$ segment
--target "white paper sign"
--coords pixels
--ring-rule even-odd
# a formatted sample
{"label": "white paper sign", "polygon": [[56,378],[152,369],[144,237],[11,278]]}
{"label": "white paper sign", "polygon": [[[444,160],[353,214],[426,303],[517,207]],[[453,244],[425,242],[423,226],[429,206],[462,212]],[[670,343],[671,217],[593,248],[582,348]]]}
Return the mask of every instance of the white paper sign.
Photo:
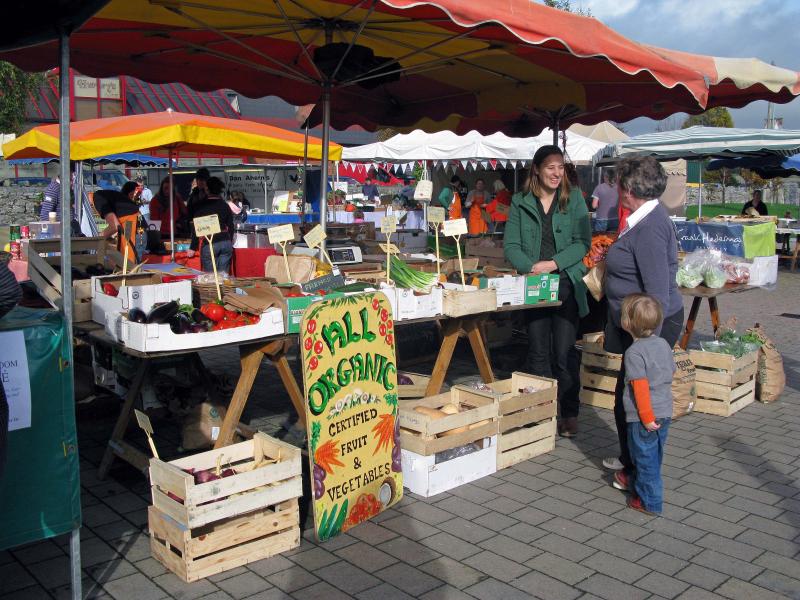
{"label": "white paper sign", "polygon": [[221,229],[218,215],[214,214],[202,217],[198,217],[193,220],[195,231],[197,237],[210,236],[220,232]]}
{"label": "white paper sign", "polygon": [[467,224],[464,218],[444,221],[443,226],[443,234],[446,236],[450,236],[463,235],[467,233]]}
{"label": "white paper sign", "polygon": [[317,248],[323,240],[327,238],[326,232],[323,230],[322,226],[318,224],[307,233],[304,237],[305,242],[309,248]]}
{"label": "white paper sign", "polygon": [[394,216],[388,216],[381,219],[381,233],[388,234],[395,233],[397,228],[397,222]]}
{"label": "white paper sign", "polygon": [[396,254],[400,252],[396,245],[392,243],[387,244],[383,243],[380,243],[379,246],[385,253],[391,253]]}
{"label": "white paper sign", "polygon": [[3,385],[9,406],[9,418],[8,427],[9,431],[31,427],[31,398],[30,379],[24,335],[23,331],[0,332],[0,381]]}
{"label": "white paper sign", "polygon": [[290,224],[286,224],[269,228],[267,231],[270,244],[273,244],[291,241],[295,239],[294,227]]}
{"label": "white paper sign", "polygon": [[441,223],[445,221],[445,209],[442,207],[438,207],[430,206],[427,212],[428,218],[428,222],[434,224]]}

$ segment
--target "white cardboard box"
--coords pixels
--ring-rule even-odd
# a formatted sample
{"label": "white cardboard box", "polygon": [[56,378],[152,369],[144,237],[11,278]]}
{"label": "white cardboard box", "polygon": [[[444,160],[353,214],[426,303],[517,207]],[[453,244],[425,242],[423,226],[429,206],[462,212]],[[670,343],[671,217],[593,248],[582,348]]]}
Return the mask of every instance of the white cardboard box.
{"label": "white cardboard box", "polygon": [[196,349],[226,344],[259,339],[280,335],[285,332],[283,312],[280,308],[271,308],[262,314],[259,322],[255,324],[229,329],[199,333],[176,334],[171,331],[169,324],[142,324],[128,321],[121,313],[109,313],[106,330],[114,339],[123,343],[129,348],[142,352],[154,352]]}
{"label": "white cardboard box", "polygon": [[484,440],[484,448],[467,455],[436,464],[434,455],[424,456],[401,448],[401,458],[403,478],[403,485],[413,493],[426,497],[432,496],[481,478],[496,472],[497,468],[497,436],[493,436]]}
{"label": "white cardboard box", "polygon": [[505,275],[500,277],[486,278],[486,287],[495,289],[497,293],[497,307],[507,305],[513,306],[518,305],[523,305],[525,301],[525,292],[526,278],[522,276]]}
{"label": "white cardboard box", "polygon": [[[191,281],[184,280],[168,283],[160,283],[162,275],[154,273],[133,275],[126,278],[126,286],[120,286],[123,279],[121,275],[92,277],[92,320],[100,324],[105,325],[107,321],[107,316],[134,308],[138,308],[147,313],[155,303],[175,300],[181,304],[192,304],[192,290]],[[104,293],[102,287],[104,283],[111,283],[118,287],[118,296],[111,296]]]}
{"label": "white cardboard box", "polygon": [[396,288],[395,292],[396,296],[396,303],[392,305],[395,310],[394,317],[397,321],[438,316],[442,314],[443,296],[443,290],[440,288],[432,288],[431,293],[416,296],[413,290],[400,288]]}

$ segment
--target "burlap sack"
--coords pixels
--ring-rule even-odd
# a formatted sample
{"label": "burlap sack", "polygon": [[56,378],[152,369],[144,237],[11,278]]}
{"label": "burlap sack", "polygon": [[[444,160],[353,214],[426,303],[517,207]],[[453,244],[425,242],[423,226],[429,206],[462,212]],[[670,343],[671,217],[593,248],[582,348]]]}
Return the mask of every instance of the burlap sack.
{"label": "burlap sack", "polygon": [[205,449],[212,446],[219,436],[221,427],[226,413],[225,407],[213,404],[209,402],[204,402],[193,407],[187,414],[184,419],[182,433],[182,449],[187,450]]}
{"label": "burlap sack", "polygon": [[673,353],[676,369],[673,376],[672,388],[673,400],[673,411],[672,418],[675,419],[684,416],[693,410],[696,398],[695,382],[696,380],[695,371],[695,367],[688,352],[676,344]]}
{"label": "burlap sack", "polygon": [[785,387],[786,379],[781,355],[770,338],[766,334],[760,324],[756,323],[754,327],[747,330],[747,333],[753,333],[761,339],[762,345],[758,353],[758,370],[756,376],[756,397],[760,402],[767,403],[777,400]]}
{"label": "burlap sack", "polygon": [[286,263],[282,255],[272,255],[267,258],[265,265],[265,277],[274,279],[278,283],[305,283],[309,281],[313,278],[316,271],[316,262],[313,257],[304,255],[291,255],[287,257],[291,274],[291,280],[288,276],[286,268]]}
{"label": "burlap sack", "polygon": [[583,280],[593,298],[598,302],[604,297],[604,289],[606,269],[605,261],[604,260],[591,267],[584,276]]}

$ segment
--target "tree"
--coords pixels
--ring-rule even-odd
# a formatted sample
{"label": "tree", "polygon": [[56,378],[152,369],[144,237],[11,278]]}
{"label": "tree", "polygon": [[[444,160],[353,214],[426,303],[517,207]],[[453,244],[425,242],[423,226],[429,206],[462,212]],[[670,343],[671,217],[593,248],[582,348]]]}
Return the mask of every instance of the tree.
{"label": "tree", "polygon": [[733,118],[727,108],[723,107],[714,107],[700,114],[689,116],[683,123],[682,128],[686,128],[700,125],[710,127],[725,127],[729,128],[734,126]]}
{"label": "tree", "polygon": [[40,73],[31,74],[21,70],[9,63],[0,61],[0,133],[22,133],[26,120],[26,104],[30,95],[37,92],[44,80],[44,75]]}
{"label": "tree", "polygon": [[572,8],[571,4],[571,0],[543,0],[544,4],[549,7],[585,16],[592,17],[591,9],[587,8],[585,10],[582,6],[578,8]]}

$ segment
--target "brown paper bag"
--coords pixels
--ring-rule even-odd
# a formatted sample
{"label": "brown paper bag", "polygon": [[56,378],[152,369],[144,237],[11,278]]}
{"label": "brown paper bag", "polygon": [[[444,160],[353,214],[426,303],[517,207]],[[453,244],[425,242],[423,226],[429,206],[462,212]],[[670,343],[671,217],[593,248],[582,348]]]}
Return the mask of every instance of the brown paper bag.
{"label": "brown paper bag", "polygon": [[226,411],[225,407],[208,402],[204,402],[193,407],[184,418],[182,433],[182,449],[189,450],[204,449],[212,446],[219,436]]}
{"label": "brown paper bag", "polygon": [[783,363],[781,355],[770,338],[766,334],[760,324],[756,323],[754,327],[746,331],[756,335],[763,341],[758,353],[758,368],[756,376],[756,397],[760,402],[767,403],[777,400],[784,389],[786,381]]}
{"label": "brown paper bag", "polygon": [[604,296],[604,285],[606,268],[605,261],[601,261],[591,268],[583,278],[583,280],[593,298],[599,302]]}
{"label": "brown paper bag", "polygon": [[316,270],[316,262],[314,258],[310,256],[300,255],[294,255],[288,256],[289,268],[291,275],[291,281],[288,279],[284,260],[282,255],[272,255],[267,258],[265,265],[265,277],[272,278],[278,283],[305,283],[309,281],[314,277]]}
{"label": "brown paper bag", "polygon": [[673,351],[674,360],[676,369],[673,375],[672,389],[673,401],[673,409],[672,420],[686,415],[693,410],[696,399],[696,391],[695,386],[696,380],[695,367],[688,352],[676,345]]}

